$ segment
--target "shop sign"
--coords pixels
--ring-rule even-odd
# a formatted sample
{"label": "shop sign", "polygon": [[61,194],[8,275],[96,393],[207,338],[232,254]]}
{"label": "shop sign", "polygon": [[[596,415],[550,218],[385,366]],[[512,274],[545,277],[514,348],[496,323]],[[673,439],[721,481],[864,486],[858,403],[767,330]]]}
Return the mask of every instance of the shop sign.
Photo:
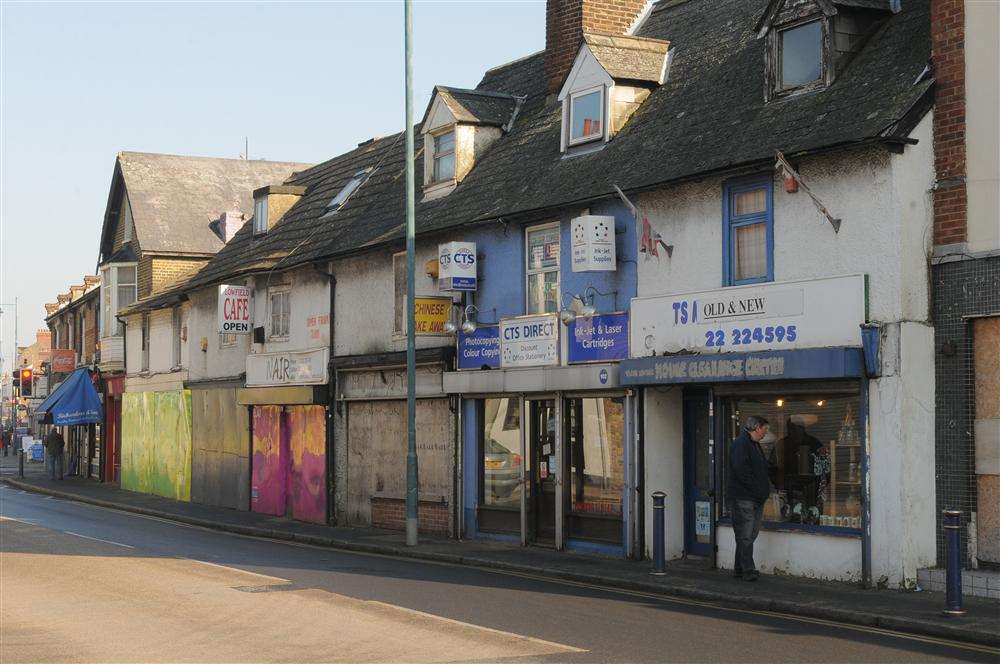
{"label": "shop sign", "polygon": [[246,386],[251,387],[293,385],[323,384],[327,382],[328,347],[314,350],[295,352],[281,352],[249,354],[246,359]]}
{"label": "shop sign", "polygon": [[501,367],[506,368],[559,365],[559,323],[557,314],[544,314],[519,317],[501,320],[499,326],[501,353]]}
{"label": "shop sign", "polygon": [[597,271],[614,271],[616,267],[615,222],[614,216],[584,215],[572,220],[571,236],[572,240],[572,272]]}
{"label": "shop sign", "polygon": [[50,356],[50,366],[52,373],[68,373],[74,371],[76,367],[76,351],[72,349],[52,349]]}
{"label": "shop sign", "polygon": [[439,245],[439,290],[444,291],[477,291],[477,263],[476,244],[471,242],[452,242]]}
{"label": "shop sign", "polygon": [[[405,368],[387,368],[374,371],[340,371],[337,378],[340,400],[360,400],[405,399],[407,395],[407,372]],[[443,397],[441,366],[418,366],[415,375],[416,397]]]}
{"label": "shop sign", "polygon": [[253,325],[252,310],[252,291],[249,287],[237,285],[220,285],[218,299],[218,332],[226,334],[251,334]]}
{"label": "shop sign", "polygon": [[616,312],[585,317],[578,317],[568,325],[568,363],[604,362],[621,360],[628,357],[628,312]]}
{"label": "shop sign", "polygon": [[416,336],[427,335],[445,335],[444,325],[449,320],[452,303],[451,297],[432,297],[416,297],[414,306],[415,320],[415,332]]}
{"label": "shop sign", "polygon": [[500,368],[500,334],[498,325],[477,327],[475,331],[470,334],[462,331],[458,331],[458,370],[478,370],[487,367],[491,369]]}
{"label": "shop sign", "polygon": [[861,327],[867,316],[865,274],[841,277],[736,287],[693,293],[632,299],[630,343],[631,357],[639,357],[684,351],[719,353],[814,347],[861,346]]}

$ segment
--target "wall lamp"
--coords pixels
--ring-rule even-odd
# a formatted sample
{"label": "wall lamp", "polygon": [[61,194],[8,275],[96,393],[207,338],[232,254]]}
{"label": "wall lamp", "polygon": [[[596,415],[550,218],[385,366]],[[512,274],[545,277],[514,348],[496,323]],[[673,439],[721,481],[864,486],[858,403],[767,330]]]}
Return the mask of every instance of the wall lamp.
{"label": "wall lamp", "polygon": [[444,331],[449,334],[456,334],[460,328],[466,334],[471,334],[475,332],[477,328],[477,322],[473,320],[471,315],[474,311],[477,315],[481,312],[475,305],[470,304],[463,308],[462,321],[460,324],[450,320],[444,324]]}
{"label": "wall lamp", "polygon": [[[608,293],[602,292],[589,285],[582,295],[578,294],[571,296],[571,302],[569,306],[563,306],[559,313],[560,321],[567,326],[575,320],[578,316],[587,317],[593,316],[597,311],[594,303],[597,295],[606,296],[617,296],[617,291],[613,291]],[[573,304],[576,300],[580,303],[579,307],[574,308]],[[565,301],[565,292],[562,297]]]}

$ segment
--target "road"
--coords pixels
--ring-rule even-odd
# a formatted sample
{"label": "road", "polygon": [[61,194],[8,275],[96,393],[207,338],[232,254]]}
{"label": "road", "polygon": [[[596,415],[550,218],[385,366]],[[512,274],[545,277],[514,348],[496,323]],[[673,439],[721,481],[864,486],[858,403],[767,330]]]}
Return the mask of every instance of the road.
{"label": "road", "polygon": [[232,535],[0,487],[0,662],[192,662],[245,661],[444,662],[464,661],[633,662],[752,662],[756,661],[871,662],[997,661],[993,650],[836,624],[707,606],[698,603],[450,565],[345,552]]}

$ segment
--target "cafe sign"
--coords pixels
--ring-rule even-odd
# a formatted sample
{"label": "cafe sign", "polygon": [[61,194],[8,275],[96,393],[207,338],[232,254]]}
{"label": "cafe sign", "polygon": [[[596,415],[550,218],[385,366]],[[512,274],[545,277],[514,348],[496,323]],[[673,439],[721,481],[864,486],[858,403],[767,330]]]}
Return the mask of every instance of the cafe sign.
{"label": "cafe sign", "polygon": [[220,285],[218,297],[218,332],[225,334],[248,334],[252,332],[253,323],[252,310],[252,302],[253,296],[252,291],[249,287],[237,285]]}
{"label": "cafe sign", "polygon": [[295,385],[325,384],[328,380],[328,347],[313,350],[294,352],[281,352],[249,354],[246,359],[246,386],[251,387]]}
{"label": "cafe sign", "polygon": [[557,314],[544,314],[517,317],[501,320],[499,326],[501,358],[501,368],[512,368],[559,365],[559,322]]}
{"label": "cafe sign", "polygon": [[843,346],[861,347],[861,326],[867,319],[866,275],[852,275],[840,277],[750,285],[675,295],[635,298],[632,302],[630,340],[631,358],[682,352],[719,353]]}

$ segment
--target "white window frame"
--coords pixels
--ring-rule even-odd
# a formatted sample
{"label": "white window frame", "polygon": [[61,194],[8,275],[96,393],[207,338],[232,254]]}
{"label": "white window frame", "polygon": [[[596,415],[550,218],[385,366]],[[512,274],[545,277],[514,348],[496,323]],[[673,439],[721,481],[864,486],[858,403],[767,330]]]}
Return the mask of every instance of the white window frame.
{"label": "white window frame", "polygon": [[[457,138],[455,125],[452,125],[441,131],[431,133],[431,139],[433,150],[431,169],[431,185],[450,182],[456,180],[457,164],[457,159],[453,159],[453,168],[451,176],[447,178],[438,178],[437,169],[438,160],[442,157],[450,155],[457,158],[456,146],[456,142]],[[452,133],[452,147],[450,151],[441,153],[437,152],[437,143],[439,138]]]}
{"label": "white window frame", "polygon": [[[569,93],[568,103],[568,125],[566,129],[567,145],[572,146],[588,143],[603,139],[606,134],[607,128],[606,90],[604,84]],[[577,138],[573,138],[572,131],[574,123],[574,101],[579,98],[596,92],[599,93],[601,116],[601,131],[593,135]]]}
{"label": "white window frame", "polygon": [[135,268],[135,282],[127,285],[135,288],[132,303],[138,299],[138,263],[113,263],[101,267],[102,277],[101,287],[103,291],[101,295],[102,309],[100,317],[101,333],[101,338],[120,337],[124,335],[124,328],[116,317],[118,312],[122,307],[119,301],[119,269],[124,268]]}
{"label": "white window frame", "polygon": [[261,195],[254,199],[253,235],[256,236],[266,234],[268,227],[268,195]]}
{"label": "white window frame", "polygon": [[[531,311],[531,305],[530,280],[531,276],[551,272],[556,272],[556,284],[557,300],[561,291],[561,260],[562,256],[561,245],[561,232],[559,233],[560,245],[559,256],[555,267],[532,269],[530,258],[530,246],[529,237],[532,232],[554,228],[558,230],[560,226],[560,222],[551,222],[527,227],[524,230],[524,235],[525,297],[525,306],[524,310],[526,315],[542,314],[546,312],[537,312]],[[557,301],[557,310],[561,304]]]}
{"label": "white window frame", "polygon": [[219,348],[230,348],[235,347],[237,343],[237,339],[238,335],[234,333],[219,333]]}
{"label": "white window frame", "polygon": [[141,371],[146,373],[149,369],[150,349],[150,321],[151,317],[149,313],[145,311],[141,318],[140,342],[141,362]]}
{"label": "white window frame", "polygon": [[181,335],[183,324],[181,307],[176,306],[171,309],[172,368],[179,369],[182,365],[182,344]]}
{"label": "white window frame", "polygon": [[[268,291],[268,320],[269,340],[283,341],[288,339],[290,335],[291,303],[291,291],[287,288],[279,288]],[[283,295],[287,302],[287,312],[284,314],[278,313],[280,322],[280,316],[285,315],[283,334],[276,333],[274,322],[274,298],[279,295]]]}
{"label": "white window frame", "polygon": [[371,167],[357,171],[352,178],[337,194],[328,204],[324,216],[332,215],[339,211],[347,201],[361,186],[372,173],[374,169]]}

